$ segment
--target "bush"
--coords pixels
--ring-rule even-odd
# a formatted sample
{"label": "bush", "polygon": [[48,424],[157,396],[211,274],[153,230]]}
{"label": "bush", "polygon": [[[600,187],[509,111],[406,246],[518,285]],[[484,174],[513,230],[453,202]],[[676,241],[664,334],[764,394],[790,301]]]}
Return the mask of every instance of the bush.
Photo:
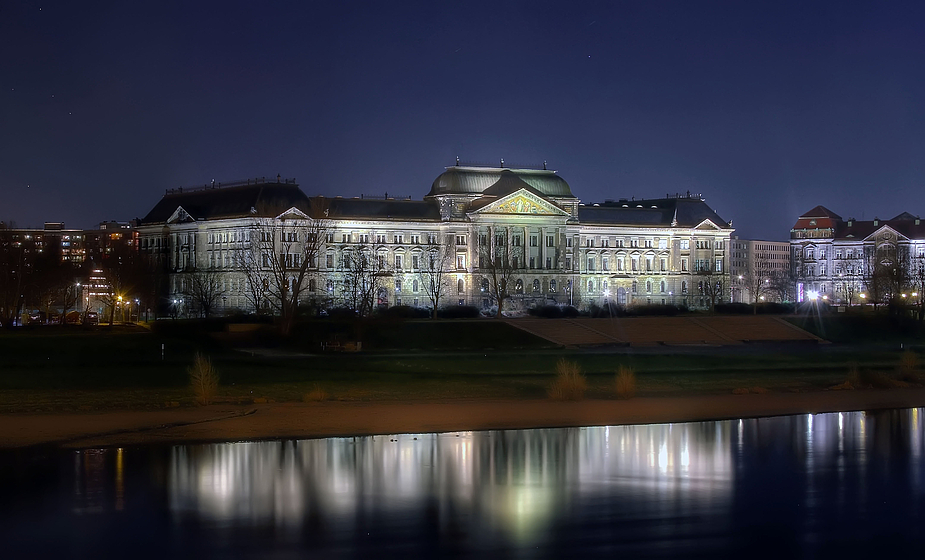
{"label": "bush", "polygon": [[562,318],[563,314],[562,310],[559,306],[553,305],[543,305],[528,309],[529,314],[532,316],[551,319]]}
{"label": "bush", "polygon": [[574,318],[579,316],[579,313],[577,309],[571,306],[548,305],[544,305],[529,309],[529,314],[533,316],[552,319],[563,318]]}
{"label": "bush", "polygon": [[329,396],[327,392],[317,384],[315,384],[311,391],[303,395],[303,402],[320,402],[328,400]]}
{"label": "bush", "polygon": [[478,318],[480,314],[479,308],[474,306],[460,305],[453,305],[441,308],[438,312],[438,317],[446,319],[473,318]]}
{"label": "bush", "polygon": [[729,303],[717,303],[714,308],[716,313],[721,314],[751,314],[754,312],[751,305],[744,303],[733,302]]}
{"label": "bush", "polygon": [[191,386],[196,398],[196,403],[200,405],[208,405],[212,403],[217,389],[219,377],[217,372],[212,365],[210,359],[197,352],[194,357],[193,365],[188,368]]}
{"label": "bush", "polygon": [[868,370],[861,370],[856,364],[852,363],[849,367],[849,373],[845,384],[853,388],[890,388],[894,386],[893,381],[887,376],[879,372]]}
{"label": "bush", "polygon": [[581,372],[580,366],[576,363],[561,358],[557,363],[556,367],[557,375],[548,390],[549,397],[555,400],[568,401],[576,401],[582,399],[587,388],[587,382],[585,377]]}
{"label": "bush", "polygon": [[626,309],[626,315],[631,316],[675,316],[682,312],[684,309],[676,305],[666,304],[652,304],[648,305],[639,305]]}
{"label": "bush", "polygon": [[355,310],[344,307],[337,307],[327,310],[327,316],[332,319],[342,320],[349,319],[357,318],[359,315]]}
{"label": "bush", "polygon": [[616,375],[616,382],[615,387],[617,397],[621,399],[630,399],[634,397],[636,393],[636,380],[635,371],[631,368],[620,365]]}
{"label": "bush", "polygon": [[380,309],[377,314],[383,318],[402,319],[426,319],[432,316],[430,309],[409,306],[403,305]]}
{"label": "bush", "polygon": [[901,380],[909,382],[918,382],[918,377],[916,374],[919,362],[918,355],[912,351],[906,351],[901,355],[898,369]]}
{"label": "bush", "polygon": [[750,304],[734,302],[717,303],[714,310],[720,314],[788,314],[793,312],[793,305],[771,302],[765,302],[756,304]]}

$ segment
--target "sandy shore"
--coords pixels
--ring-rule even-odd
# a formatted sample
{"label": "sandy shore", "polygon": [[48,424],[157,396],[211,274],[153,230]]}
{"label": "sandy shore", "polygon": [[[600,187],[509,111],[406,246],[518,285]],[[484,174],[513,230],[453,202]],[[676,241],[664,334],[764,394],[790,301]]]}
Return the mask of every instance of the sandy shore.
{"label": "sandy shore", "polygon": [[638,398],[627,401],[609,400],[586,400],[578,402],[556,402],[545,400],[477,400],[434,402],[334,402],[243,405],[219,405],[195,408],[77,414],[0,414],[0,448],[14,448],[46,444],[68,447],[120,446],[137,444],[223,441],[382,434],[677,422],[822,412],[925,407],[925,388],[859,391],[848,390],[801,393],[780,393],[678,397]]}

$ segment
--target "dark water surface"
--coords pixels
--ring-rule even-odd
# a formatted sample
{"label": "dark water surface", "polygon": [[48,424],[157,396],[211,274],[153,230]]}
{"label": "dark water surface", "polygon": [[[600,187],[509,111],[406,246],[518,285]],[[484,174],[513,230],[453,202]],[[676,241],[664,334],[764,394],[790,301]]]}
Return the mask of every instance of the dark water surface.
{"label": "dark water surface", "polygon": [[430,434],[69,451],[25,451],[0,454],[3,491],[0,501],[0,558],[85,557],[418,558],[710,557],[840,558],[925,557],[925,476],[923,408],[869,413],[857,412],[679,424]]}

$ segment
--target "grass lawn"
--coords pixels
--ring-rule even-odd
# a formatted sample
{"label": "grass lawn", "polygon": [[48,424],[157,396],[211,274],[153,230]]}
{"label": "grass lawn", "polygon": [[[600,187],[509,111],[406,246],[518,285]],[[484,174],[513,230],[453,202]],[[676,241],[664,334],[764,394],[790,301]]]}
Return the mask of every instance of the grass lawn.
{"label": "grass lawn", "polygon": [[[636,370],[638,396],[727,393],[737,389],[759,387],[772,391],[820,390],[846,381],[851,363],[868,370],[893,372],[900,360],[899,347],[835,347],[810,346],[661,351],[559,349],[501,322],[457,320],[367,323],[363,328],[364,353],[317,353],[323,337],[340,336],[346,341],[357,334],[356,327],[322,321],[305,326],[284,344],[263,332],[236,338],[188,325],[151,330],[134,327],[49,327],[0,333],[0,412],[35,412],[159,408],[170,402],[192,407],[193,399],[186,370],[198,350],[210,356],[220,375],[219,400],[250,403],[255,398],[280,402],[300,400],[317,385],[333,400],[431,400],[477,398],[544,398],[560,357],[578,362],[588,381],[587,398],[613,398],[614,373],[621,364]],[[269,355],[244,353],[235,348],[270,349]]]}

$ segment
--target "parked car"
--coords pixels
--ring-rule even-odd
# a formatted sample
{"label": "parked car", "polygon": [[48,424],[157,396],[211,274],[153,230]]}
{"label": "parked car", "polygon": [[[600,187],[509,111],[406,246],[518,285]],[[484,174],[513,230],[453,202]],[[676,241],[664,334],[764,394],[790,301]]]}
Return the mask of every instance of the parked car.
{"label": "parked car", "polygon": [[86,315],[86,323],[92,325],[99,325],[99,317],[97,312],[89,311]]}

